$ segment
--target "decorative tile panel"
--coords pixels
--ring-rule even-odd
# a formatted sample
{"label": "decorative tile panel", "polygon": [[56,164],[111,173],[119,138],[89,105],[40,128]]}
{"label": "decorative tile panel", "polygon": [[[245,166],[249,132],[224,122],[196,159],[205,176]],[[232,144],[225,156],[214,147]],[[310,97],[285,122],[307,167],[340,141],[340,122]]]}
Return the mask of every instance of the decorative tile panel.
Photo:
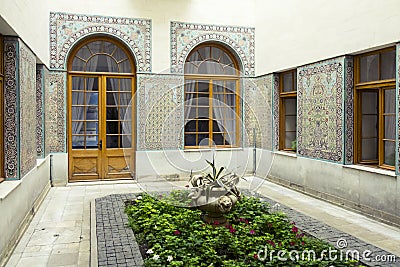
{"label": "decorative tile panel", "polygon": [[16,178],[18,177],[18,151],[19,121],[19,116],[17,102],[18,89],[17,85],[18,77],[18,38],[4,38],[4,69],[5,73],[4,80],[4,150],[4,167],[5,177],[9,179]]}
{"label": "decorative tile panel", "polygon": [[24,177],[36,164],[37,151],[36,140],[36,113],[32,111],[36,110],[36,57],[24,43],[20,41],[19,44],[19,53],[20,57],[19,66],[19,85],[20,127],[20,178]]}
{"label": "decorative tile panel", "polygon": [[234,26],[208,25],[188,23],[178,22],[171,22],[171,73],[183,73],[185,60],[192,49],[196,46],[204,42],[211,41],[223,43],[233,50],[240,59],[242,67],[242,75],[247,76],[254,76],[255,72],[255,28]]}
{"label": "decorative tile panel", "polygon": [[151,72],[151,21],[146,19],[141,19],[85,15],[62,13],[56,13],[50,12],[50,69],[66,70],[66,60],[70,50],[79,40],[92,34],[102,34],[111,35],[123,41],[128,46],[135,57],[138,72]]}
{"label": "decorative tile panel", "polygon": [[51,71],[49,74],[48,86],[45,86],[45,115],[46,113],[45,122],[45,137],[46,153],[66,152],[66,101],[65,103],[66,73],[64,72],[59,72]]}
{"label": "decorative tile panel", "polygon": [[244,127],[245,125],[244,134],[244,147],[250,147],[254,146],[254,130],[256,135],[256,147],[271,150],[272,148],[271,138],[272,134],[271,97],[273,82],[273,74],[268,75],[255,78],[244,78]]}
{"label": "decorative tile panel", "polygon": [[343,108],[344,76],[344,56],[339,58],[330,60],[298,68],[298,154],[307,157],[327,160],[335,162],[343,162]]}
{"label": "decorative tile panel", "polygon": [[400,174],[400,44],[397,44],[396,50],[397,54],[397,59],[396,63],[397,71],[397,81],[396,85],[397,89],[397,97],[398,105],[397,103],[398,111],[397,120],[397,124],[398,138],[396,144],[398,153],[397,154],[397,167],[396,165],[397,174]]}
{"label": "decorative tile panel", "polygon": [[280,83],[279,78],[279,74],[273,74],[273,80],[274,84],[273,89],[273,146],[274,150],[279,150],[280,126],[280,90],[279,85]]}
{"label": "decorative tile panel", "polygon": [[353,57],[346,57],[345,60],[345,136],[344,134],[345,142],[345,164],[354,164],[353,156],[354,158],[354,153],[353,149],[354,145],[354,78]]}
{"label": "decorative tile panel", "polygon": [[139,74],[137,78],[138,112],[138,128],[137,132],[138,138],[138,150],[183,149],[183,104],[182,100],[183,92],[183,84],[184,80],[182,76],[168,75],[151,75]]}
{"label": "decorative tile panel", "polygon": [[43,157],[44,157],[44,126],[44,92],[44,83],[45,79],[44,75],[44,71],[46,67],[43,65],[37,65],[36,70],[36,148],[37,156],[42,158]]}

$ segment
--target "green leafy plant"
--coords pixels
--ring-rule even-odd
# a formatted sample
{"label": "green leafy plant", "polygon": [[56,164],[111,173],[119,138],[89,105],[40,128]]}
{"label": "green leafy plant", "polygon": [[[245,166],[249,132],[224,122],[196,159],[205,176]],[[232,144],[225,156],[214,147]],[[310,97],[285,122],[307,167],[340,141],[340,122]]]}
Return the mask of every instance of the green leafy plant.
{"label": "green leafy plant", "polygon": [[[133,230],[142,250],[145,266],[295,266],[355,266],[355,262],[349,261],[331,260],[327,258],[316,259],[312,258],[282,261],[273,253],[262,261],[259,257],[261,251],[293,251],[314,250],[317,255],[321,255],[322,251],[333,247],[319,240],[305,235],[281,212],[271,212],[270,205],[253,197],[242,197],[233,210],[228,215],[230,224],[225,227],[217,227],[205,223],[199,219],[200,211],[175,207],[148,195],[143,195],[141,199],[125,209],[129,219],[129,225]],[[174,192],[165,197],[179,201],[183,193]]]}

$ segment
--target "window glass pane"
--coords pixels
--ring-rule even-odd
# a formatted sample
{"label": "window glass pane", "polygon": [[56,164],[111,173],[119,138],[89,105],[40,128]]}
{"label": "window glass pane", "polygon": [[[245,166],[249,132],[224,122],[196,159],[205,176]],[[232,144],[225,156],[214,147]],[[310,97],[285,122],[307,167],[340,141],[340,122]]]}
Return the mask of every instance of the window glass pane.
{"label": "window glass pane", "polygon": [[84,90],[84,77],[79,77],[73,76],[72,79],[72,90]]}
{"label": "window glass pane", "polygon": [[98,93],[96,92],[92,93],[91,91],[90,93],[86,93],[86,105],[97,105],[98,103]]}
{"label": "window glass pane", "polygon": [[[200,48],[196,51],[198,51],[198,60],[202,61],[210,58],[210,47],[208,46]],[[195,52],[194,54],[196,54]]]}
{"label": "window glass pane", "polygon": [[211,50],[211,56],[215,61],[219,62],[221,58],[223,53],[222,50],[216,47],[212,47]]}
{"label": "window glass pane", "polygon": [[379,80],[379,74],[378,70],[379,62],[379,54],[372,54],[374,55],[364,56],[360,58],[360,82],[366,82]]}
{"label": "window glass pane", "polygon": [[395,142],[388,141],[384,141],[384,164],[390,165],[393,166],[395,165]]}
{"label": "window glass pane", "polygon": [[396,64],[396,54],[395,50],[390,50],[392,51],[388,51],[381,54],[381,79],[394,79],[396,75],[395,76]]}
{"label": "window glass pane", "polygon": [[73,121],[72,124],[72,134],[84,134],[84,122],[82,121]]}
{"label": "window glass pane", "polygon": [[362,160],[377,160],[378,158],[378,143],[377,138],[371,138],[369,139],[362,139]]}
{"label": "window glass pane", "polygon": [[285,116],[285,130],[288,131],[296,131],[296,116],[294,115],[287,115],[289,116]]}
{"label": "window glass pane", "polygon": [[72,147],[75,148],[84,148],[84,136],[82,135],[73,135],[72,138]]}
{"label": "window glass pane", "polygon": [[217,145],[224,145],[224,137],[222,133],[217,133],[213,134],[213,140],[216,146]]}
{"label": "window glass pane", "polygon": [[103,42],[103,49],[105,53],[112,55],[116,51],[117,47],[115,44],[108,42]]}
{"label": "window glass pane", "polygon": [[119,47],[118,47],[115,52],[112,56],[117,62],[121,62],[120,61],[128,59],[128,57],[124,51]]}
{"label": "window glass pane", "polygon": [[378,114],[378,93],[376,92],[362,92],[362,113],[365,114]]}
{"label": "window glass pane", "polygon": [[90,51],[94,54],[99,53],[105,51],[103,50],[104,44],[104,42],[102,41],[96,41],[92,42],[88,44],[87,43],[87,47],[89,47]]}
{"label": "window glass pane", "polygon": [[118,72],[121,73],[132,73],[132,70],[131,65],[129,60],[126,60],[120,63],[119,64],[119,68]]}
{"label": "window glass pane", "polygon": [[86,78],[86,90],[89,91],[98,91],[98,78]]}
{"label": "window glass pane", "polygon": [[79,92],[73,91],[72,94],[72,105],[84,105],[85,103],[84,92]]}
{"label": "window glass pane", "polygon": [[293,84],[294,86],[294,91],[297,91],[297,71],[294,71],[293,75],[294,73],[294,77]]}
{"label": "window glass pane", "polygon": [[209,107],[210,98],[209,100],[209,98],[204,96],[205,95],[199,95],[199,97],[197,99],[197,105],[200,106],[205,107]]}
{"label": "window glass pane", "polygon": [[96,135],[87,135],[86,138],[86,148],[96,148],[97,150],[98,146],[98,136]]}
{"label": "window glass pane", "polygon": [[284,99],[285,115],[296,115],[297,113],[297,105],[296,98],[286,98]]}
{"label": "window glass pane", "polygon": [[130,120],[128,121],[132,120],[132,111],[131,107],[120,107],[119,118],[121,120]]}
{"label": "window glass pane", "polygon": [[199,134],[198,136],[197,145],[200,146],[209,146],[209,134]]}
{"label": "window glass pane", "polygon": [[377,137],[378,135],[378,116],[376,115],[363,115],[362,118],[362,137],[364,138],[368,138]]}
{"label": "window glass pane", "polygon": [[209,130],[209,120],[199,120],[197,121],[198,127],[198,132],[207,132],[208,134]]}
{"label": "window glass pane", "polygon": [[107,92],[107,105],[117,105],[118,101],[118,93]]}
{"label": "window glass pane", "polygon": [[197,111],[195,107],[186,106],[185,109],[185,119],[187,119],[188,120],[197,118]]}
{"label": "window glass pane", "polygon": [[107,107],[106,112],[106,119],[109,120],[118,120],[118,108],[116,107]]}
{"label": "window glass pane", "polygon": [[289,92],[293,91],[293,79],[292,72],[288,72],[290,73],[285,73],[283,76],[283,92]]}
{"label": "window glass pane", "polygon": [[187,121],[185,125],[185,132],[196,132],[196,120],[189,120],[191,121]]}
{"label": "window glass pane", "polygon": [[79,107],[73,106],[72,109],[72,120],[84,120],[84,112],[85,108],[83,107]]}
{"label": "window glass pane", "polygon": [[72,63],[72,71],[84,71],[84,67],[86,64],[86,62],[81,59],[77,57],[75,57]]}
{"label": "window glass pane", "polygon": [[212,127],[213,127],[212,129],[214,133],[219,132],[223,132],[225,131],[224,124],[223,126],[224,121],[222,120],[216,120],[216,119],[212,121]]}
{"label": "window glass pane", "polygon": [[395,140],[396,138],[396,119],[395,115],[391,116],[386,116],[384,117],[385,129],[385,134],[384,138],[386,139],[390,139]]}
{"label": "window glass pane", "polygon": [[91,58],[87,63],[86,67],[86,71],[91,72],[118,72],[118,66],[114,59],[106,55],[100,54],[102,55],[96,55]]}
{"label": "window glass pane", "polygon": [[197,89],[199,93],[208,93],[209,91],[209,83],[203,81],[199,81],[197,86],[199,87]]}
{"label": "window glass pane", "polygon": [[228,133],[224,134],[225,140],[225,145],[236,145],[236,134],[233,132]]}
{"label": "window glass pane", "polygon": [[219,64],[219,63],[214,61],[208,60],[209,61],[204,61],[199,65],[198,72],[200,74],[204,74],[209,75],[207,74],[223,75],[224,73],[223,65]]}
{"label": "window glass pane", "polygon": [[79,49],[79,50],[76,54],[76,56],[82,58],[83,60],[87,60],[92,54],[92,53],[88,48],[86,45]]}
{"label": "window glass pane", "polygon": [[395,103],[396,98],[395,89],[387,89],[389,90],[384,90],[385,102],[385,108],[384,106],[385,113],[395,113],[396,107],[396,101]]}
{"label": "window glass pane", "polygon": [[209,116],[209,108],[207,107],[199,107],[197,108],[198,114],[197,113],[198,118],[204,117],[202,118],[208,118]]}
{"label": "window glass pane", "polygon": [[226,104],[230,107],[234,109],[236,106],[236,95],[234,94],[227,94],[226,97]]}
{"label": "window glass pane", "polygon": [[[222,81],[213,81],[213,93],[216,94],[220,94],[224,93],[224,82]],[[219,98],[218,96],[217,98]]]}
{"label": "window glass pane", "polygon": [[285,135],[285,148],[290,148],[291,150],[293,142],[296,140],[296,132],[286,132]]}
{"label": "window glass pane", "polygon": [[107,121],[106,126],[106,133],[109,134],[118,134],[119,132],[119,122],[117,121]]}
{"label": "window glass pane", "polygon": [[86,120],[98,120],[98,107],[96,106],[91,106],[86,108],[87,109],[86,114]]}
{"label": "window glass pane", "polygon": [[236,80],[229,80],[231,81],[226,81],[226,93],[236,93]]}
{"label": "window glass pane", "polygon": [[196,134],[185,134],[185,146],[193,146],[197,145],[196,140]]}

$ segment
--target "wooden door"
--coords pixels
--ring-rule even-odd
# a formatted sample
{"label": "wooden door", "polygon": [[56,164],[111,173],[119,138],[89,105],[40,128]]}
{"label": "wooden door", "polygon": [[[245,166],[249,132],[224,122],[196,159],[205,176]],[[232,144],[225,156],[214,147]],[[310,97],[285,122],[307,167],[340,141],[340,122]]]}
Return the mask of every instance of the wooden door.
{"label": "wooden door", "polygon": [[69,137],[69,180],[74,181],[129,178],[133,177],[134,163],[134,152],[133,148],[135,143],[134,136],[134,117],[131,100],[134,92],[133,87],[134,81],[132,76],[96,74],[71,74],[68,81],[69,87],[68,115],[69,121],[68,127]]}

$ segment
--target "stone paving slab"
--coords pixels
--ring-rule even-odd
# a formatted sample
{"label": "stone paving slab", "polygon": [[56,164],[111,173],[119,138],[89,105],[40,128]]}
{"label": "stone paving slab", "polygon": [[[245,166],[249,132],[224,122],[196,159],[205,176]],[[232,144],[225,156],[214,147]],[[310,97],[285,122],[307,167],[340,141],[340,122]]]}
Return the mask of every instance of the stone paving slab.
{"label": "stone paving slab", "polygon": [[[144,266],[139,248],[132,230],[128,226],[128,216],[124,213],[125,205],[125,201],[133,198],[135,194],[115,194],[96,199],[95,203],[96,221],[96,227],[98,259],[98,266]],[[363,265],[372,267],[379,266],[386,266],[391,267],[400,266],[400,258],[380,248],[365,242],[349,234],[336,229],[328,225],[259,194],[251,193],[253,195],[270,204],[272,210],[285,212],[290,220],[295,222],[297,227],[305,233],[327,242],[336,247],[336,249],[340,243],[344,259],[347,253],[352,253],[357,252],[360,256],[359,260]],[[375,260],[376,256],[381,257],[395,257],[390,258],[391,262],[379,262]],[[363,259],[362,254],[367,251],[372,252],[367,255],[366,259]]]}

